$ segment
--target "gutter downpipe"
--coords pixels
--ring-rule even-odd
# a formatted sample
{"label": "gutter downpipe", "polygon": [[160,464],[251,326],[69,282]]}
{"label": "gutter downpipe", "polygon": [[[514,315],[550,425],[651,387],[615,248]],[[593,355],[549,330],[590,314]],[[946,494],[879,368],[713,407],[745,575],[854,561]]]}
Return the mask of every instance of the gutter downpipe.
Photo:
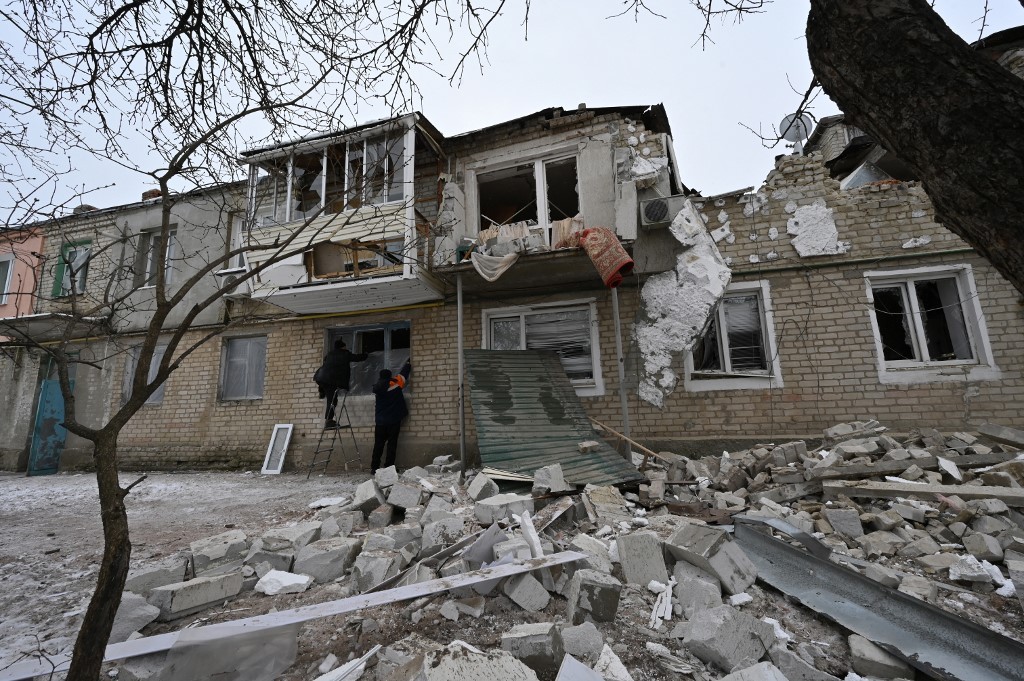
{"label": "gutter downpipe", "polygon": [[[622,424],[624,438],[630,438],[629,414],[625,380],[624,360],[621,336],[621,326],[617,291],[617,287],[611,289],[613,314],[615,330],[616,350],[620,404],[623,426]],[[629,440],[623,440],[621,444],[622,454],[627,461],[632,461]]]}
{"label": "gutter downpipe", "polygon": [[461,467],[459,483],[464,486],[467,463],[464,400],[464,368],[463,345],[463,296],[462,273],[457,271],[456,275],[457,291],[457,352],[458,396],[457,403],[459,414],[459,446]]}

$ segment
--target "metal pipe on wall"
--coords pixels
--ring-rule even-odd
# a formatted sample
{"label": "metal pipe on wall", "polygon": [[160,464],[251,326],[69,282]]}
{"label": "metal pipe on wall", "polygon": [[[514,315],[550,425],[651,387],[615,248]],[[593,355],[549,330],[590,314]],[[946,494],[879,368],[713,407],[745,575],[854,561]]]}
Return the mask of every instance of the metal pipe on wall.
{"label": "metal pipe on wall", "polygon": [[463,343],[463,296],[462,273],[457,271],[456,275],[457,293],[457,349],[458,397],[457,402],[459,417],[459,444],[461,468],[460,475],[460,484],[464,484],[467,465],[464,399],[464,366]]}
{"label": "metal pipe on wall", "polygon": [[[615,334],[620,404],[622,414],[623,434],[626,438],[630,438],[630,431],[627,396],[625,382],[625,374],[621,335],[621,325],[617,292],[617,288],[611,288]],[[621,444],[624,458],[631,461],[630,448],[628,440],[623,440]]]}

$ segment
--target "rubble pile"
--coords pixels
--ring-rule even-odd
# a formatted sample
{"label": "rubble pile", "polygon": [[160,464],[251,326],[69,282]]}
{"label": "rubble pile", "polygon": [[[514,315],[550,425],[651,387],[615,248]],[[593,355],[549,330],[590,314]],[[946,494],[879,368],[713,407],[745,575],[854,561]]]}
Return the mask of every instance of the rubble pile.
{"label": "rubble pile", "polygon": [[[625,493],[614,487],[577,488],[566,483],[557,463],[535,472],[532,490],[502,492],[497,481],[479,472],[459,486],[459,465],[442,456],[425,468],[379,470],[350,496],[314,502],[308,520],[251,538],[234,529],[192,544],[188,552],[132,572],[115,630],[122,640],[152,621],[175,621],[249,592],[276,598],[326,587],[333,599],[445,580],[444,587],[424,596],[396,595],[386,620],[362,619],[352,649],[323,650],[303,679],[445,680],[458,678],[596,680],[675,678],[740,681],[812,681],[914,678],[914,669],[863,636],[851,635],[758,581],[758,568],[731,531],[734,515],[771,520],[775,536],[795,544],[803,532],[831,549],[829,560],[877,582],[1019,640],[1024,574],[1024,455],[1004,437],[1002,443],[961,431],[947,436],[928,428],[897,441],[876,420],[841,424],[825,431],[821,448],[797,441],[696,459],[664,452],[646,464],[647,483]],[[475,570],[521,565],[519,573],[479,580]],[[538,560],[571,550],[586,558],[540,567]],[[121,666],[121,679],[145,678],[130,661]],[[286,599],[273,601],[277,609],[290,607]],[[351,668],[336,665],[346,654]]]}

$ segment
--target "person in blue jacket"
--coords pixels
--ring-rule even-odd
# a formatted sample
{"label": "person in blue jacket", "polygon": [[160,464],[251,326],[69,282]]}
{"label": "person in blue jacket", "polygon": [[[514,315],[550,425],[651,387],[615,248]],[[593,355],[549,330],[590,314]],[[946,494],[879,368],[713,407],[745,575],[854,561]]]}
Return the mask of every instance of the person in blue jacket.
{"label": "person in blue jacket", "polygon": [[371,465],[371,473],[375,473],[381,464],[381,458],[387,444],[387,454],[384,464],[385,468],[394,465],[396,460],[398,439],[402,422],[408,412],[403,391],[407,383],[411,370],[411,362],[407,360],[396,377],[389,369],[380,370],[378,382],[372,387],[375,398],[375,437]]}

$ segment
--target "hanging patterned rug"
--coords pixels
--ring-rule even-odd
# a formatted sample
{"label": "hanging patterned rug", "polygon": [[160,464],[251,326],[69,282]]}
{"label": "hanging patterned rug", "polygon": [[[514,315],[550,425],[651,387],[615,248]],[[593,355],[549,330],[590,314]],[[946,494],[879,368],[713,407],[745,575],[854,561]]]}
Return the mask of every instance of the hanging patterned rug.
{"label": "hanging patterned rug", "polygon": [[616,288],[622,281],[624,276],[629,274],[633,270],[634,262],[619,242],[618,238],[609,228],[599,227],[585,229],[580,236],[580,243],[587,253],[605,284],[609,288]]}

